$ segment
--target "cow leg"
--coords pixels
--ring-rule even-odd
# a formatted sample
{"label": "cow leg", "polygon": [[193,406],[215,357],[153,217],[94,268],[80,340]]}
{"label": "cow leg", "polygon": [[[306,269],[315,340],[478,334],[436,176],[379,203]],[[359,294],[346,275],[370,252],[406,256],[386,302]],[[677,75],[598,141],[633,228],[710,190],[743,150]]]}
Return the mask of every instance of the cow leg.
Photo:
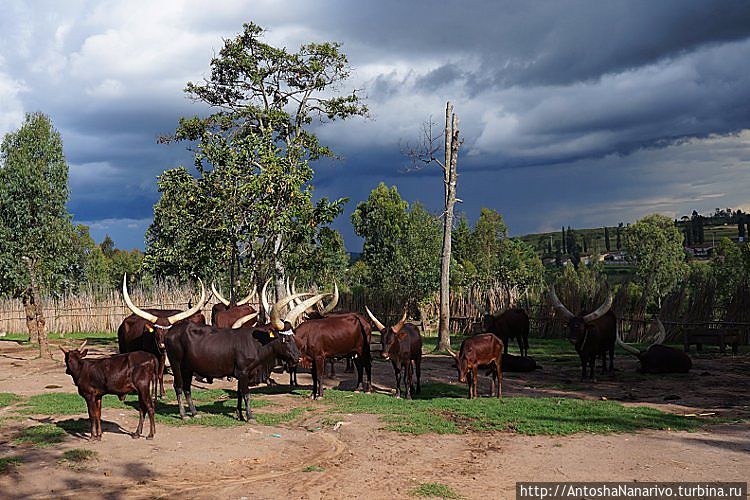
{"label": "cow leg", "polygon": [[103,395],[99,395],[96,399],[96,411],[97,433],[97,440],[101,440],[103,432],[102,429],[101,417],[102,399]]}
{"label": "cow leg", "polygon": [[502,339],[503,341],[503,347],[504,351],[502,351],[506,354],[508,354],[508,349],[509,345],[508,341],[508,337],[506,337]]}
{"label": "cow leg", "polygon": [[85,398],[87,406],[90,422],[90,429],[91,439],[94,440],[96,436],[96,400],[92,397],[87,397]]}
{"label": "cow leg", "polygon": [[590,377],[593,383],[597,381],[595,372],[596,358],[596,354],[593,354],[589,359],[590,373]]}
{"label": "cow leg", "polygon": [[145,418],[144,401],[144,396],[141,389],[139,392],[139,422],[135,432],[130,436],[134,439],[139,439],[142,433],[143,423]]}
{"label": "cow leg", "polygon": [[357,356],[354,361],[357,372],[357,383],[355,391],[364,390],[365,388],[363,385],[363,361],[361,357]]}
{"label": "cow leg", "polygon": [[414,361],[414,363],[416,371],[416,379],[417,385],[416,390],[416,394],[420,394],[421,392],[421,356],[418,356]]}
{"label": "cow leg", "polygon": [[361,358],[361,361],[366,373],[367,379],[367,383],[366,392],[371,393],[372,391],[372,381],[371,383],[372,375],[372,359],[370,354],[368,350],[365,357]]}
{"label": "cow leg", "polygon": [[183,381],[183,391],[185,395],[192,417],[197,417],[197,411],[191,397],[191,392],[192,378],[193,374],[191,372],[186,374]]}
{"label": "cow leg", "polygon": [[610,361],[609,366],[609,370],[610,372],[614,372],[614,346],[610,348],[609,353],[609,359]]}
{"label": "cow leg", "polygon": [[[150,383],[147,383],[145,389],[143,393],[143,398],[145,403],[145,409],[148,413],[149,417],[150,429],[149,433],[146,439],[149,440],[153,439],[155,432],[155,401],[156,395],[152,398],[150,392]],[[141,403],[141,407],[143,407],[144,403]],[[155,392],[155,386],[154,389]]]}
{"label": "cow leg", "polygon": [[522,335],[519,335],[517,338],[517,342],[519,347],[519,351],[521,356],[525,356],[526,355],[524,349],[524,340]]}
{"label": "cow leg", "polygon": [[335,367],[335,357],[334,359],[333,357],[329,359],[330,363],[330,378],[336,378]]}
{"label": "cow leg", "polygon": [[503,377],[502,373],[501,358],[495,360],[495,364],[497,384],[497,395],[498,399],[502,399],[502,381]]}
{"label": "cow leg", "polygon": [[580,354],[579,356],[581,361],[581,370],[582,368],[581,377],[581,381],[584,381],[586,377],[586,367],[587,359],[585,355],[584,354]]}
{"label": "cow leg", "polygon": [[400,398],[401,397],[400,388],[400,381],[401,377],[400,372],[400,368],[398,364],[394,361],[392,359],[392,365],[394,370],[394,374],[396,383],[395,388],[396,388],[396,392],[395,396],[396,398]]}
{"label": "cow leg", "polygon": [[323,370],[325,362],[325,356],[318,356],[314,358],[313,365],[313,372],[314,382],[313,399],[317,399],[323,396],[322,375]]}
{"label": "cow leg", "polygon": [[163,351],[159,357],[158,373],[159,387],[159,397],[162,398],[165,396],[165,393],[163,381],[163,377],[165,368],[166,358],[166,353]]}
{"label": "cow leg", "polygon": [[354,365],[351,357],[347,357],[346,360],[346,364],[345,373],[352,373],[354,370]]}
{"label": "cow leg", "polygon": [[526,356],[528,356],[529,344],[527,335],[525,335],[524,338],[524,351],[523,355]]}
{"label": "cow leg", "polygon": [[406,399],[411,400],[413,397],[413,371],[411,361],[407,360],[406,366],[406,370],[404,383],[406,392]]}

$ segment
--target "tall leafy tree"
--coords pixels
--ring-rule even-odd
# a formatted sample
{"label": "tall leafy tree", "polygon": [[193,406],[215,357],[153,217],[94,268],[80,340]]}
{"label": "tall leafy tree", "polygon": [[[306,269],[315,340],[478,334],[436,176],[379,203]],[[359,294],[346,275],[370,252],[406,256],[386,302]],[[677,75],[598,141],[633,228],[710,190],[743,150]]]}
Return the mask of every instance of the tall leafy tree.
{"label": "tall leafy tree", "polygon": [[688,267],[685,261],[685,254],[682,243],[683,239],[679,229],[675,227],[671,218],[656,214],[645,217],[626,228],[624,238],[628,261],[634,264],[636,280],[644,289],[649,298],[654,300],[660,305],[663,297],[670,292],[682,277],[687,273]]}
{"label": "tall leafy tree", "polygon": [[[284,255],[294,244],[314,237],[316,228],[333,220],[342,210],[343,199],[331,202],[324,198],[313,204],[311,183],[314,173],[310,163],[334,154],[310,131],[314,121],[325,122],[366,114],[367,110],[356,90],[342,95],[337,91],[350,74],[350,66],[338,43],[311,43],[303,45],[295,53],[263,42],[263,29],[252,23],[246,23],[238,36],[227,40],[217,56],[212,59],[210,76],[201,83],[188,82],[186,93],[191,99],[208,104],[213,112],[207,117],[182,118],[175,135],[163,139],[192,142],[199,177],[196,191],[197,201],[191,210],[201,213],[196,231],[211,241],[211,251],[229,264],[237,255],[259,268],[263,259],[268,258],[276,279],[277,293],[283,294]],[[162,254],[167,251],[152,236],[148,251],[156,262],[162,262]]]}
{"label": "tall leafy tree", "polygon": [[49,118],[41,113],[26,114],[24,122],[18,130],[6,134],[0,148],[0,292],[19,296],[27,289],[26,305],[34,304],[35,331],[30,331],[32,337],[39,337],[41,356],[49,357],[39,290],[60,291],[74,286],[75,257],[72,252],[73,228],[65,205],[68,199],[68,166],[64,157],[62,139]]}

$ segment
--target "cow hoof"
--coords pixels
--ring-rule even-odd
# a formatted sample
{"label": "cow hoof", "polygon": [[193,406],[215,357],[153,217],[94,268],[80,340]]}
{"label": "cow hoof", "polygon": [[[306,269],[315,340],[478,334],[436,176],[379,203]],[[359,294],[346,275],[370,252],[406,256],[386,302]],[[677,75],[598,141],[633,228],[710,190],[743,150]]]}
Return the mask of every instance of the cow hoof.
{"label": "cow hoof", "polygon": [[131,438],[134,439],[138,439],[142,436],[139,434],[135,434],[135,433],[131,435]]}
{"label": "cow hoof", "polygon": [[148,436],[144,439],[149,440],[153,440],[154,438],[153,434]]}
{"label": "cow hoof", "polygon": [[400,394],[396,394],[395,397],[397,399],[401,399],[401,398]]}

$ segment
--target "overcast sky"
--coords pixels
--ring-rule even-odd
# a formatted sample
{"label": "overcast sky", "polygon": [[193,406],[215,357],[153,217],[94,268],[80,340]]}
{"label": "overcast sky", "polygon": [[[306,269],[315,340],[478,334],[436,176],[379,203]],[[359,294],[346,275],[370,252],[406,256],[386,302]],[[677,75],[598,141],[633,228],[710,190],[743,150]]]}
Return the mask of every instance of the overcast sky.
{"label": "overcast sky", "polygon": [[372,116],[320,127],[319,136],[345,159],[316,168],[316,195],[352,199],[334,226],[343,233],[350,251],[362,247],[351,228],[349,214],[379,182],[396,185],[405,200],[420,201],[437,213],[442,202],[441,175],[435,168],[407,174],[400,144],[418,140],[421,124],[431,116],[440,123],[447,99],[454,102],[464,142],[460,152],[458,194],[471,221],[484,206],[501,211],[512,234],[630,222],[654,211],[672,216],[722,207],[750,207],[750,2],[634,1],[465,1],[445,2],[257,1],[243,2],[121,1],[3,1],[0,19],[0,135],[20,126],[25,112],[43,111],[61,132],[70,169],[71,210],[76,221],[88,224],[98,242],[109,232],[119,247],[140,247],[158,195],[154,178],[165,169],[193,163],[183,146],[156,145],[156,136],[173,131],[179,118],[203,111],[184,96],[183,87],[208,73],[210,57],[249,20],[267,28],[267,42],[293,49],[308,41],[340,41],[355,70],[349,86],[364,89]]}

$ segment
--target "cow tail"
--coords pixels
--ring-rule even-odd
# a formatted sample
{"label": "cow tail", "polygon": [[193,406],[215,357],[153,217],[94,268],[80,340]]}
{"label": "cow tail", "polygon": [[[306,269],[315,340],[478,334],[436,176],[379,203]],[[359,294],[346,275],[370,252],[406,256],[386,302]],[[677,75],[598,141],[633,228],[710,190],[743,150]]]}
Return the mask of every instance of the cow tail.
{"label": "cow tail", "polygon": [[363,318],[357,315],[357,319],[359,323],[360,330],[363,340],[363,348],[362,355],[364,361],[371,362],[370,341],[368,338],[367,331],[367,326],[364,322]]}
{"label": "cow tail", "polygon": [[156,409],[158,396],[158,381],[159,365],[159,361],[157,357],[156,362],[156,368],[153,373],[152,379],[153,393],[153,399],[154,409]]}

